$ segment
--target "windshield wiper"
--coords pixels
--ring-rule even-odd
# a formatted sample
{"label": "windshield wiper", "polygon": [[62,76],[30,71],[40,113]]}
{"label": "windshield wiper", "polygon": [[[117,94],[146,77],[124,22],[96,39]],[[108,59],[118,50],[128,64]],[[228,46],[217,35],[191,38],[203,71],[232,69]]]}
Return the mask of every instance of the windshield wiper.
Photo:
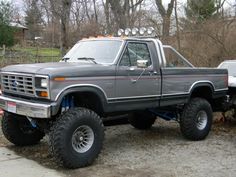
{"label": "windshield wiper", "polygon": [[71,59],[69,58],[62,58],[62,62],[63,61],[67,62],[67,60]]}
{"label": "windshield wiper", "polygon": [[80,57],[76,59],[78,60],[82,60],[91,61],[95,64],[97,64],[97,63],[94,58],[86,57]]}

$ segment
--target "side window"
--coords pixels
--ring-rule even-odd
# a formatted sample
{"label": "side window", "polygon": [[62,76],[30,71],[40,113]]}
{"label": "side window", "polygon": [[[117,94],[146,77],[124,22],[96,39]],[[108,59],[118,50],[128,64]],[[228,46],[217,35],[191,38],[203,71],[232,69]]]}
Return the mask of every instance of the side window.
{"label": "side window", "polygon": [[147,60],[148,62],[148,66],[150,66],[152,64],[150,55],[147,44],[143,43],[135,43],[131,42],[133,43],[128,43],[128,44],[122,57],[120,64],[122,66],[129,66],[129,67],[133,66],[137,66],[137,60]]}
{"label": "side window", "polygon": [[165,56],[166,60],[166,66],[167,68],[176,67],[190,67],[190,65],[186,62],[174,51],[170,48],[168,48],[164,47]]}
{"label": "side window", "polygon": [[120,65],[123,66],[131,66],[130,59],[129,60],[129,55],[128,48],[126,48],[121,60]]}

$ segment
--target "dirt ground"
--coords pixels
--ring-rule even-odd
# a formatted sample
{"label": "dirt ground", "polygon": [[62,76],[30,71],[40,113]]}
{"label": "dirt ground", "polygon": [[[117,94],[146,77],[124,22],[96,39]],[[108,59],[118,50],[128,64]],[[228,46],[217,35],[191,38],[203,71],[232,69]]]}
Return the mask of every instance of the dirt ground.
{"label": "dirt ground", "polygon": [[59,172],[68,176],[75,177],[145,177],[194,177],[203,177],[207,176],[216,177],[234,177],[236,173],[236,121],[232,120],[225,123],[219,122],[214,124],[211,132],[206,140],[196,142],[185,140],[181,135],[178,123],[174,122],[167,122],[158,119],[153,127],[147,131],[142,131],[134,129],[131,125],[127,124],[106,127],[106,133],[103,150],[96,161],[91,166],[75,170],[68,170],[57,166],[48,152],[47,137],[38,145],[27,147],[16,147],[11,144],[5,139],[0,130],[0,146],[13,150],[16,154],[35,161],[42,165],[51,169],[55,169]]}

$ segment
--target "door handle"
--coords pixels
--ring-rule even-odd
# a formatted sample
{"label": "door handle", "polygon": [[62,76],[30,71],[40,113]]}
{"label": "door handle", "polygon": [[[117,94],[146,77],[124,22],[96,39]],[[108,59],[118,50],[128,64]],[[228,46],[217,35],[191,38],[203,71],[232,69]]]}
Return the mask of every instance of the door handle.
{"label": "door handle", "polygon": [[157,75],[157,71],[149,71],[149,74],[152,75]]}
{"label": "door handle", "polygon": [[135,68],[131,67],[130,66],[129,71],[135,71]]}

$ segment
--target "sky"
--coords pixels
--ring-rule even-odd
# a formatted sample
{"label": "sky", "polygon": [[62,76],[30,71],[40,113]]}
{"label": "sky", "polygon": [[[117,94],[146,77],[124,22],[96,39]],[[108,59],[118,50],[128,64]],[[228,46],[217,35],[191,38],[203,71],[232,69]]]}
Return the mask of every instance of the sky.
{"label": "sky", "polygon": [[[14,6],[18,9],[22,9],[24,8],[23,1],[24,0],[4,0],[7,1],[14,2],[12,3],[16,5]],[[226,0],[225,4],[224,5],[224,6],[226,9],[233,6],[234,5],[236,5],[236,0]],[[177,1],[180,8],[181,9],[182,9],[181,7],[186,4],[187,0],[179,0]],[[170,1],[171,0],[163,0],[164,5],[167,7],[167,6]]]}
{"label": "sky", "polygon": [[[15,3],[13,4],[15,4],[20,7],[21,7],[23,3],[22,4],[22,0],[13,0],[15,1],[11,0],[5,0],[7,1],[11,1]],[[236,3],[236,0],[226,0],[225,6],[229,6],[232,5]],[[178,2],[182,4],[183,3],[184,4],[188,1],[186,0],[178,0]],[[167,7],[167,4],[171,1],[169,0],[163,0],[163,2]]]}

